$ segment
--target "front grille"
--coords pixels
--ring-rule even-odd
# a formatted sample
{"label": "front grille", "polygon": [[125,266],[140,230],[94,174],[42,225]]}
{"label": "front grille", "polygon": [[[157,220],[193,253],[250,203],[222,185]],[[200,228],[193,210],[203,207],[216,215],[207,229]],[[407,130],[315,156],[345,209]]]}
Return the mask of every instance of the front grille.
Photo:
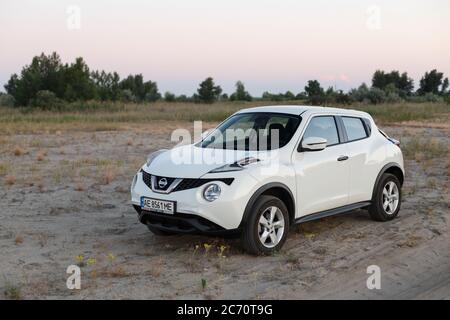
{"label": "front grille", "polygon": [[142,171],[142,175],[144,183],[151,189],[151,174],[148,173],[144,171]]}
{"label": "front grille", "polygon": [[[235,178],[219,178],[215,179],[211,178],[207,179],[203,179],[183,178],[182,180],[172,192],[173,192],[197,188],[207,183],[215,181],[220,181],[228,185],[231,185]],[[158,181],[164,177],[156,176],[156,184],[157,190],[166,190],[172,183],[176,178],[166,177],[168,183],[165,188],[158,188]],[[144,171],[142,171],[143,180],[146,185],[151,189],[151,179],[152,175]]]}
{"label": "front grille", "polygon": [[[172,184],[176,178],[172,178],[155,176],[155,186],[156,190],[166,191]],[[165,180],[165,184],[163,185],[159,182],[164,179]]]}

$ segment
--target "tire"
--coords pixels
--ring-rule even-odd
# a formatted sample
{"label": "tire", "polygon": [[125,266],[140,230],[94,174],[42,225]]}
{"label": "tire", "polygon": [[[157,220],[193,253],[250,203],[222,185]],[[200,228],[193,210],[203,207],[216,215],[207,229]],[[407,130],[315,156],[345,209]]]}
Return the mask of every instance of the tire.
{"label": "tire", "polygon": [[[392,174],[388,173],[384,173],[381,178],[376,188],[373,201],[371,205],[368,210],[371,218],[376,221],[388,221],[393,219],[397,216],[401,206],[401,202],[402,198],[401,193],[401,186],[400,182],[396,176]],[[393,187],[394,193],[397,189],[397,203],[394,196],[388,197],[389,191],[389,186]],[[386,206],[386,203],[390,203],[390,204]]]}
{"label": "tire", "polygon": [[[286,205],[279,199],[273,196],[262,195],[258,198],[254,204],[248,217],[243,227],[241,238],[242,246],[248,253],[256,255],[266,255],[271,254],[279,250],[283,245],[287,237],[289,226],[289,215]],[[267,217],[265,227],[261,223],[261,216]],[[266,242],[264,245],[262,240],[265,234]],[[269,220],[273,211],[273,214],[272,222]],[[272,208],[276,208],[274,212]]]}
{"label": "tire", "polygon": [[147,227],[151,232],[157,236],[168,236],[173,235],[176,233],[172,232],[161,230],[150,225],[147,225]]}

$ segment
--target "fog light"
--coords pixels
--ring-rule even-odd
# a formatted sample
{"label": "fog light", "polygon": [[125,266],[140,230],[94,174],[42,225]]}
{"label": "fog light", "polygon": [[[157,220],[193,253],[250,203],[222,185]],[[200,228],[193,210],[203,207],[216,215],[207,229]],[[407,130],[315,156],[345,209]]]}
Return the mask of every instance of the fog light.
{"label": "fog light", "polygon": [[211,202],[215,200],[220,196],[221,190],[220,186],[216,184],[210,184],[206,186],[203,192],[203,195],[204,199],[210,202]]}

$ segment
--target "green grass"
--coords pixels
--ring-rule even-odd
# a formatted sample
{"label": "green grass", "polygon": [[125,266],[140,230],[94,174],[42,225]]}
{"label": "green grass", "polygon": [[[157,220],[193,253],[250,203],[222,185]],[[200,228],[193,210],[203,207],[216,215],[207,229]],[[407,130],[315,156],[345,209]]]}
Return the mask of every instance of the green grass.
{"label": "green grass", "polygon": [[7,163],[0,163],[0,176],[3,176],[7,174],[10,170],[10,165]]}
{"label": "green grass", "polygon": [[[272,105],[278,103],[267,101],[254,101],[252,102],[220,102],[212,104],[178,103],[171,103],[159,102],[151,104],[134,104],[112,103],[88,102],[84,104],[79,103],[66,106],[63,110],[55,111],[26,108],[14,108],[0,107],[0,133],[9,133],[66,130],[98,131],[115,130],[136,124],[149,123],[153,121],[189,121],[200,120],[208,122],[219,122],[239,109],[262,105]],[[378,122],[387,123],[416,120],[425,120],[446,117],[450,114],[450,106],[442,103],[401,103],[399,104],[361,105],[343,106],[345,107],[369,112]],[[284,102],[281,104],[301,104],[300,100],[290,102]]]}
{"label": "green grass", "polygon": [[5,284],[4,289],[4,294],[5,298],[13,300],[19,300],[22,298],[21,289],[21,288],[15,285],[8,282],[8,283]]}

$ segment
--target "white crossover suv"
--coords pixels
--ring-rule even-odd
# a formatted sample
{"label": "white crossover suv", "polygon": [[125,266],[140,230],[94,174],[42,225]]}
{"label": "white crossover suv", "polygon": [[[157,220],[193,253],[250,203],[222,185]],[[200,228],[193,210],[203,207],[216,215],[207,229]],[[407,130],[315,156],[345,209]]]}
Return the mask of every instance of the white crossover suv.
{"label": "white crossover suv", "polygon": [[202,136],[201,141],[187,145],[178,146],[170,150],[161,150],[149,155],[147,161],[134,177],[131,188],[132,203],[139,215],[139,220],[158,236],[179,233],[198,233],[216,235],[231,233],[240,234],[244,249],[253,254],[267,254],[281,248],[292,225],[357,209],[367,209],[371,218],[378,221],[386,221],[395,218],[400,210],[401,198],[401,189],[404,179],[403,157],[398,142],[379,130],[370,115],[364,112],[336,108],[297,106],[269,106],[241,110],[228,118],[212,131]]}

